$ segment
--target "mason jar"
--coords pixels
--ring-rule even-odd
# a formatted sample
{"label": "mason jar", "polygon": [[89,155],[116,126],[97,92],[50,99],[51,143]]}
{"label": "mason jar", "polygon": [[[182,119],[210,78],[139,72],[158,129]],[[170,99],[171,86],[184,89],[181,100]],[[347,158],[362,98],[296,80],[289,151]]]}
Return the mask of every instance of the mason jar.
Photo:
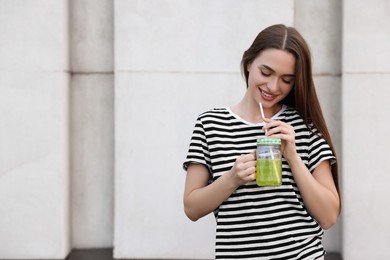
{"label": "mason jar", "polygon": [[281,143],[281,139],[277,138],[267,137],[264,136],[257,139],[256,160],[256,182],[258,186],[278,186],[282,184],[282,164]]}

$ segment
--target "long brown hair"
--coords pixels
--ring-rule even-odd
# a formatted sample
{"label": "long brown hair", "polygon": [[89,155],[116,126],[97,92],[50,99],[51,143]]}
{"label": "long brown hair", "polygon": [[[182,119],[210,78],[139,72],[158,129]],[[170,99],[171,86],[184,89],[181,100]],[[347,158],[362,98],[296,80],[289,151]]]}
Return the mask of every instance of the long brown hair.
{"label": "long brown hair", "polygon": [[[310,50],[308,45],[304,39],[295,28],[280,24],[269,26],[259,33],[248,50],[244,52],[241,64],[241,70],[244,76],[248,88],[248,81],[249,73],[247,69],[250,64],[254,61],[263,50],[272,48],[287,51],[294,55],[296,59],[294,85],[290,93],[280,102],[286,105],[295,108],[298,113],[303,119],[305,124],[310,128],[311,123],[316,128],[329,145],[334,155],[336,154],[322,111],[316,92],[312,74],[312,64]],[[339,193],[338,168],[337,161],[331,167],[333,177],[336,187]]]}

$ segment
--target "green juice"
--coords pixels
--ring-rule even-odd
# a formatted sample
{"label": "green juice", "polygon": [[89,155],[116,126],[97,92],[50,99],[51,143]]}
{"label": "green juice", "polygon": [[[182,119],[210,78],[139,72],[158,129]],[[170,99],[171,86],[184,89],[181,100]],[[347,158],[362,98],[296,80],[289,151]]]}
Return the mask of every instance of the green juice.
{"label": "green juice", "polygon": [[257,159],[256,164],[256,182],[258,186],[278,186],[282,184],[282,163],[281,159]]}

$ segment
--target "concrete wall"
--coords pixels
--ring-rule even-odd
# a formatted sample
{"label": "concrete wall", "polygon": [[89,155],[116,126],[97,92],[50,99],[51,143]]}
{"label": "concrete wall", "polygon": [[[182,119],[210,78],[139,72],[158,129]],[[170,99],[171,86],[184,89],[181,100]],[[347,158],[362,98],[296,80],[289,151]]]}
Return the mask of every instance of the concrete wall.
{"label": "concrete wall", "polygon": [[40,0],[38,5],[36,1],[25,1],[3,0],[0,5],[0,153],[0,259],[29,258],[65,258],[71,249],[70,238],[69,198],[70,194],[69,175],[69,101],[68,28],[68,10],[67,1]]}
{"label": "concrete wall", "polygon": [[[325,235],[324,243],[327,250],[342,252],[345,260],[388,259],[386,244],[389,239],[387,221],[390,210],[385,200],[387,196],[385,166],[388,124],[384,119],[389,109],[383,106],[389,94],[389,52],[387,48],[390,38],[388,29],[390,4],[386,1],[292,0],[269,1],[261,0],[248,0],[244,3],[233,0],[160,0],[71,0],[67,1],[35,0],[1,0],[0,8],[0,259],[20,259],[25,258],[62,259],[74,248],[114,247],[115,258],[191,258],[207,259],[213,257],[215,221],[211,215],[195,223],[190,222],[183,213],[182,200],[185,174],[181,169],[196,116],[206,109],[231,105],[239,100],[246,89],[239,70],[241,55],[261,29],[273,23],[283,23],[296,26],[309,42],[313,53],[315,82],[323,109],[340,157],[344,207],[341,221]],[[367,143],[360,141],[362,136],[371,138]],[[368,163],[379,157],[376,164]]]}
{"label": "concrete wall", "polygon": [[345,260],[376,259],[389,259],[388,241],[390,241],[390,226],[389,222],[390,216],[389,192],[388,185],[390,178],[387,167],[390,141],[388,137],[390,130],[389,116],[390,106],[389,102],[390,92],[390,48],[390,1],[376,0],[368,2],[360,0],[345,0],[343,6],[343,67],[342,118],[343,126],[342,135],[343,157],[343,186],[344,202],[343,255]]}
{"label": "concrete wall", "polygon": [[114,85],[113,66],[114,62],[113,35],[113,0],[70,0],[70,46],[71,68],[72,74],[70,87],[71,121],[70,127],[71,131],[71,168],[72,184],[71,189],[72,197],[72,237],[73,247],[78,248],[112,247],[113,235],[113,214],[114,150]]}

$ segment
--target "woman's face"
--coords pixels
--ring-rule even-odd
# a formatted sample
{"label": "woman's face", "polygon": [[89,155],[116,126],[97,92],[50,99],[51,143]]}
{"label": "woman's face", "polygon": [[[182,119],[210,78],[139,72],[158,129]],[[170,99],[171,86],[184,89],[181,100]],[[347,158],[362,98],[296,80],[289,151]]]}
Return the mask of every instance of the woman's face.
{"label": "woman's face", "polygon": [[265,49],[260,54],[247,68],[249,73],[248,80],[248,91],[250,91],[252,96],[256,103],[262,102],[264,109],[271,109],[289,94],[294,84],[295,74],[295,67],[296,59],[292,54],[284,50],[272,49]]}

